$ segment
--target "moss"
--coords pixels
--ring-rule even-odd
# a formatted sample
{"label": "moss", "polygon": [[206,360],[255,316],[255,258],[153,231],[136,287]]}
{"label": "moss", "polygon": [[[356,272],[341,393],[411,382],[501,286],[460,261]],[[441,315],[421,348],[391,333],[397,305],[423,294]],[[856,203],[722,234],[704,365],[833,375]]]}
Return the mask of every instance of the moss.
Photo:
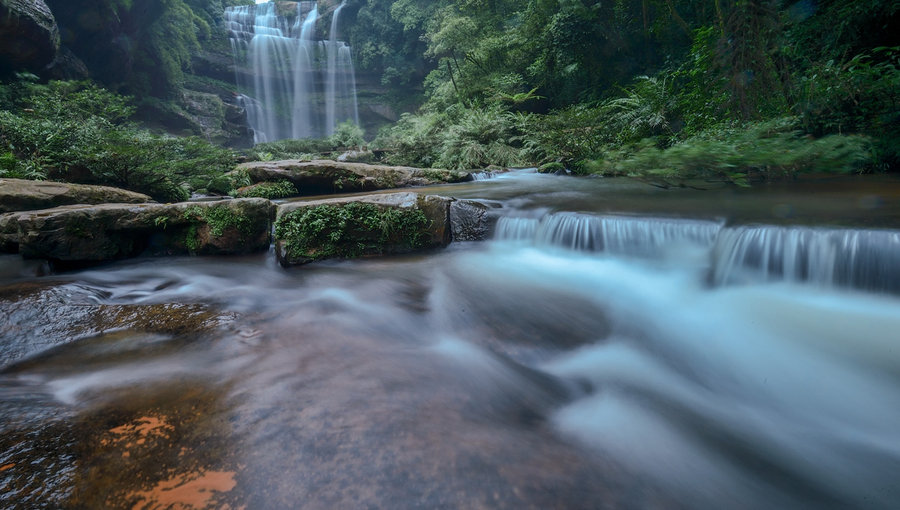
{"label": "moss", "polygon": [[351,203],[343,206],[325,205],[306,208],[288,213],[277,221],[275,227],[276,237],[284,241],[287,247],[287,255],[292,259],[310,261],[336,257],[351,258],[372,254],[382,254],[409,251],[424,247],[428,238],[426,229],[430,226],[430,222],[422,211],[416,209],[382,208],[372,204],[360,203]]}
{"label": "moss", "polygon": [[235,195],[239,198],[247,198],[254,197],[270,199],[280,199],[299,195],[299,192],[294,184],[289,181],[282,181],[278,182],[265,182],[245,187],[236,191]]}
{"label": "moss", "polygon": [[205,235],[218,238],[224,236],[229,229],[235,230],[243,237],[252,234],[252,221],[226,205],[209,207],[192,206],[185,210],[183,217],[190,222],[185,237],[184,246],[191,252],[197,252],[205,244],[202,238]]}

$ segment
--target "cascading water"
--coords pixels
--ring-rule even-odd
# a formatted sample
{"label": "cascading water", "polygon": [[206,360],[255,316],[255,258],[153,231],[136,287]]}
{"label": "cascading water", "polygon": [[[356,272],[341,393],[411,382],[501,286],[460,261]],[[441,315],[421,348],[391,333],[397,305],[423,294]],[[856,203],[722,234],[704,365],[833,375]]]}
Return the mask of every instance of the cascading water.
{"label": "cascading water", "polygon": [[555,246],[578,251],[603,252],[616,255],[647,256],[662,256],[674,253],[691,253],[696,256],[698,250],[711,265],[711,281],[719,286],[732,284],[765,281],[809,282],[821,286],[845,287],[900,294],[900,232],[888,230],[864,230],[763,226],[726,227],[720,222],[698,220],[594,215],[573,213],[554,213],[540,217],[500,217],[495,228],[494,239],[532,243],[538,246]]}
{"label": "cascading water", "polygon": [[[628,181],[509,172],[488,181],[441,186],[427,192],[484,201],[487,219],[499,215],[492,241],[455,243],[444,250],[405,256],[326,262],[285,270],[269,254],[129,260],[48,276],[42,263],[0,254],[0,507],[12,510],[40,508],[289,508],[418,508],[825,509],[893,510],[900,499],[900,351],[897,347],[900,314],[900,180],[879,180],[848,195],[854,181],[827,183],[842,192],[832,203],[797,181],[783,194],[677,190],[664,192]],[[300,34],[301,23],[276,28]]]}
{"label": "cascading water", "polygon": [[795,282],[807,281],[830,286],[841,286],[896,293],[900,293],[900,232],[894,231],[834,229],[819,229],[795,227],[752,226],[725,229],[720,235],[713,253],[713,280],[718,284],[758,281],[783,280]]}
{"label": "cascading water", "polygon": [[358,125],[359,121],[355,81],[355,72],[353,66],[350,48],[346,43],[338,40],[339,15],[346,5],[345,1],[334,11],[327,46],[327,55],[328,60],[326,82],[326,113],[325,126],[327,135],[333,134],[338,123],[349,120]]}
{"label": "cascading water", "polygon": [[276,2],[261,3],[253,6],[240,6],[227,8],[224,16],[237,66],[237,83],[242,93],[241,102],[247,112],[247,120],[254,132],[255,143],[287,139],[321,137],[333,134],[336,124],[346,121],[359,123],[354,74],[350,46],[337,39],[339,15],[344,3],[333,12],[329,41],[317,41],[315,33],[319,12],[317,2],[297,2],[296,16],[286,16]]}

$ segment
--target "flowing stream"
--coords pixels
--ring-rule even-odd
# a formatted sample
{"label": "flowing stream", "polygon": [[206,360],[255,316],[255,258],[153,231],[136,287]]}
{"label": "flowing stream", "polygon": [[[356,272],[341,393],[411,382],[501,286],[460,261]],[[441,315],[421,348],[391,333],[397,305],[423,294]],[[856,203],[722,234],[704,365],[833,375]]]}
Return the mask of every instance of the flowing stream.
{"label": "flowing stream", "polygon": [[70,273],[48,275],[40,263],[0,257],[0,508],[666,508],[896,508],[900,487],[900,180],[883,178],[795,183],[748,190],[661,190],[626,181],[545,176],[521,172],[470,183],[432,188],[431,193],[490,200],[496,220],[491,241],[452,244],[448,249],[413,256],[329,262],[282,270],[270,254],[230,258],[138,259]]}

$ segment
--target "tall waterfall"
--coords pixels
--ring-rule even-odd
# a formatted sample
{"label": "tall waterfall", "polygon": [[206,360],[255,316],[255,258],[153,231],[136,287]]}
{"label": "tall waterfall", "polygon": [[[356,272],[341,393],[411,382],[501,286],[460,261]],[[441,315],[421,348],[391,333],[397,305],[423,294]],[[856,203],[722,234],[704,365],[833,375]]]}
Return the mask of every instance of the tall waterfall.
{"label": "tall waterfall", "polygon": [[326,120],[325,127],[327,135],[331,135],[339,122],[351,120],[358,125],[359,121],[355,82],[355,74],[352,62],[350,47],[345,43],[337,39],[339,16],[346,4],[346,0],[334,11],[330,30],[327,53],[326,102]]}
{"label": "tall waterfall", "polygon": [[337,39],[340,13],[344,3],[333,12],[329,41],[316,39],[316,24],[319,18],[318,4],[313,1],[296,2],[296,13],[284,13],[285,7],[292,4],[271,2],[248,6],[228,7],[224,16],[237,66],[237,84],[242,93],[241,101],[247,112],[247,118],[257,143],[286,139],[323,137],[334,133],[337,124],[348,120],[358,124],[354,70],[349,45]]}

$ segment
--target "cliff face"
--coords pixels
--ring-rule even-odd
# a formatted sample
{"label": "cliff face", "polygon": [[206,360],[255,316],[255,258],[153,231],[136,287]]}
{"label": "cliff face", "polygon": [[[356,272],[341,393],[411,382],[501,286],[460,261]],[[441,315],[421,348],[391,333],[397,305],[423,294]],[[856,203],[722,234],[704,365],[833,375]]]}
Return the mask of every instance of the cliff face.
{"label": "cliff face", "polygon": [[0,0],[0,70],[6,71],[23,70],[39,72],[55,60],[60,45],[60,34],[52,12],[43,0]]}

